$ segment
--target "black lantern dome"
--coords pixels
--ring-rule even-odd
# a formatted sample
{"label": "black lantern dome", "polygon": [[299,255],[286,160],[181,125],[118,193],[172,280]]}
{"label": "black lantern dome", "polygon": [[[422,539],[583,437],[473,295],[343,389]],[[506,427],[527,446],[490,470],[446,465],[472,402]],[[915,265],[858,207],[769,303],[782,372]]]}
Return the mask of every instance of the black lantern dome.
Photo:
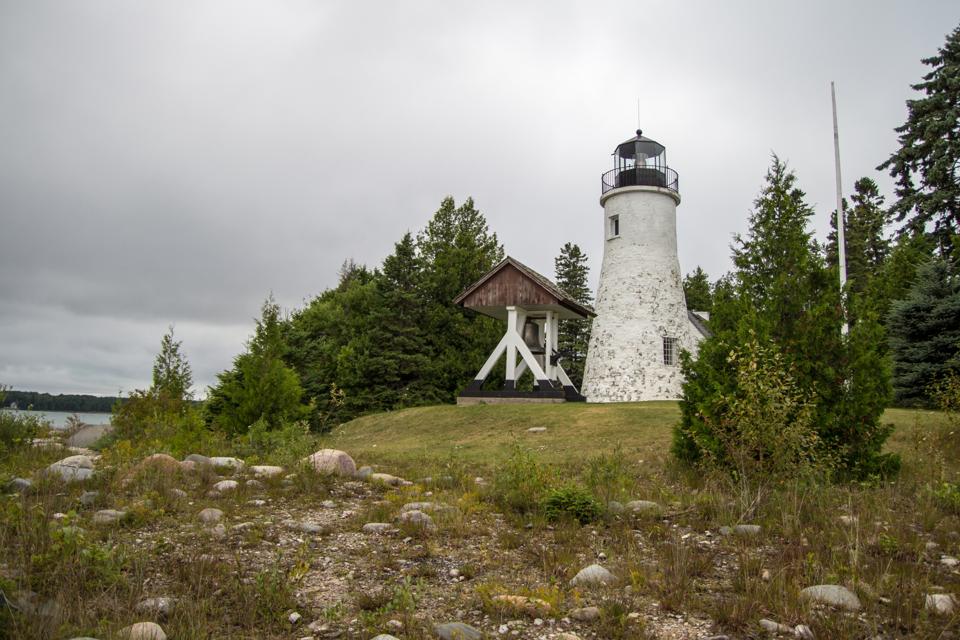
{"label": "black lantern dome", "polygon": [[614,169],[602,175],[602,193],[618,188],[637,186],[644,186],[665,188],[676,192],[678,188],[678,174],[667,166],[665,147],[659,143],[642,135],[642,131],[638,129],[634,137],[618,145],[614,151]]}

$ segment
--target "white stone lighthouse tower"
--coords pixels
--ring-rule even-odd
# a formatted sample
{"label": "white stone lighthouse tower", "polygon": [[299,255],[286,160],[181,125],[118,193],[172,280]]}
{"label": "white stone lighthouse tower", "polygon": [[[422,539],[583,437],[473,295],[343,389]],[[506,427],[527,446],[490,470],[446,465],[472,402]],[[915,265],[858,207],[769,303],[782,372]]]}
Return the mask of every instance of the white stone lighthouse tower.
{"label": "white stone lighthouse tower", "polygon": [[614,152],[614,169],[602,175],[601,203],[604,210],[603,224],[605,241],[600,281],[595,303],[596,317],[593,322],[582,387],[588,402],[616,402],[675,399],[680,397],[683,380],[679,365],[680,350],[695,351],[706,330],[700,318],[688,312],[683,291],[677,249],[676,208],[680,201],[677,172],[667,166],[664,146],[643,136],[639,129],[636,136],[617,146]]}

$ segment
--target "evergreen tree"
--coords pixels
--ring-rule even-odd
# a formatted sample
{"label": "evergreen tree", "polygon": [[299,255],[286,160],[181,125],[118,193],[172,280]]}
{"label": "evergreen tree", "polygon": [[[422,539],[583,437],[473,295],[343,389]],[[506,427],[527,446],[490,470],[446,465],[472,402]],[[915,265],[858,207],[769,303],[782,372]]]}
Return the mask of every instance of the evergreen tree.
{"label": "evergreen tree", "polygon": [[[590,305],[593,299],[588,282],[589,269],[587,258],[578,245],[567,242],[561,249],[560,253],[555,259],[555,280],[557,285],[573,299],[582,305]],[[563,320],[558,323],[558,351],[567,354],[561,364],[577,389],[581,387],[592,321],[587,320]]]}
{"label": "evergreen tree", "polygon": [[891,209],[898,221],[907,221],[907,231],[927,231],[930,226],[941,255],[949,255],[956,246],[960,223],[960,27],[956,27],[936,55],[921,61],[931,69],[913,89],[923,94],[922,98],[907,101],[908,117],[906,122],[898,128],[900,148],[877,169],[886,169],[897,182],[896,193],[898,200]]}
{"label": "evergreen tree", "polygon": [[207,406],[209,423],[222,430],[232,434],[246,433],[251,425],[262,420],[269,430],[308,417],[308,408],[301,404],[303,393],[297,373],[283,362],[287,349],[280,311],[271,294],[261,307],[261,318],[257,321],[254,335],[247,344],[247,350],[235,358],[233,368],[218,374],[218,384],[210,389]]}
{"label": "evergreen tree", "polygon": [[683,287],[687,308],[693,311],[701,311],[710,312],[713,306],[711,287],[707,274],[702,268],[698,266],[695,271],[685,276],[683,282]]}
{"label": "evergreen tree", "polygon": [[171,400],[185,401],[192,399],[192,371],[189,363],[181,351],[182,342],[174,339],[174,329],[171,324],[161,341],[161,349],[156,357],[153,370],[151,391]]}
{"label": "evergreen tree", "polygon": [[[846,260],[848,288],[852,296],[863,296],[869,291],[872,282],[881,272],[891,249],[890,241],[885,236],[884,231],[887,215],[884,205],[884,198],[880,195],[876,182],[864,176],[854,184],[854,193],[851,197],[853,204],[852,208],[844,201]],[[831,231],[828,236],[826,252],[828,266],[838,265],[838,256],[836,222],[836,210],[830,216]]]}
{"label": "evergreen tree", "polygon": [[918,268],[914,283],[905,299],[895,302],[892,307],[888,324],[894,367],[893,383],[896,402],[903,406],[929,405],[930,386],[944,379],[950,372],[960,370],[960,277],[951,271],[949,262],[935,258]]}
{"label": "evergreen tree", "polygon": [[876,347],[882,336],[875,314],[865,312],[845,340],[840,333],[842,318],[836,271],[827,267],[808,224],[812,213],[793,173],[775,156],[749,220],[749,231],[745,237],[736,236],[733,250],[735,273],[716,287],[710,328],[715,334],[701,343],[696,361],[686,354],[682,360],[686,381],[681,405],[682,421],[675,431],[674,453],[682,459],[694,461],[706,455],[722,459],[722,436],[713,430],[728,423],[738,408],[727,403],[727,399],[738,397],[736,364],[730,354],[743,352],[754,341],[763,346],[771,342],[804,396],[814,398],[813,421],[822,455],[835,460],[840,470],[853,475],[875,473],[888,461],[879,454],[889,430],[878,423],[889,394],[889,374],[882,354]]}

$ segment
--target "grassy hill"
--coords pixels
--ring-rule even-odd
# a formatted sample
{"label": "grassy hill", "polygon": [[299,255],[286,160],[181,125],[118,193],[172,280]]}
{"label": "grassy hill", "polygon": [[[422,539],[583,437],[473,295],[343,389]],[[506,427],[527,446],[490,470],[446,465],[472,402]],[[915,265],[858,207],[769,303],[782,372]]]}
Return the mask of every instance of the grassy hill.
{"label": "grassy hill", "polygon": [[[325,439],[326,445],[350,452],[355,458],[387,464],[448,457],[454,455],[469,464],[490,465],[503,460],[514,444],[519,443],[536,451],[541,460],[552,463],[565,462],[608,452],[619,444],[630,457],[662,462],[668,456],[673,426],[679,420],[680,412],[677,402],[652,402],[611,404],[566,403],[553,405],[482,405],[463,407],[449,405],[417,408],[362,417],[340,426]],[[883,420],[896,426],[894,434],[888,442],[888,449],[909,457],[915,433],[926,425],[942,424],[945,418],[937,412],[889,408]],[[532,433],[527,429],[545,426],[546,432]]]}

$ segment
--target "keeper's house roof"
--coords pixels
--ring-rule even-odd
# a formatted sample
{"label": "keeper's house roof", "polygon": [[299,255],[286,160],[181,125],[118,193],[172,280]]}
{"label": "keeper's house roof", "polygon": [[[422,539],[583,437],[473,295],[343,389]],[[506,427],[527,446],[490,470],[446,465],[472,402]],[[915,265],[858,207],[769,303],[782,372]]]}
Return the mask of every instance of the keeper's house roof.
{"label": "keeper's house roof", "polygon": [[521,306],[530,317],[542,316],[546,310],[555,311],[561,319],[587,319],[596,315],[592,308],[579,303],[544,276],[516,260],[508,256],[481,278],[470,286],[455,299],[453,303],[494,318],[505,320],[507,316],[506,306]]}

